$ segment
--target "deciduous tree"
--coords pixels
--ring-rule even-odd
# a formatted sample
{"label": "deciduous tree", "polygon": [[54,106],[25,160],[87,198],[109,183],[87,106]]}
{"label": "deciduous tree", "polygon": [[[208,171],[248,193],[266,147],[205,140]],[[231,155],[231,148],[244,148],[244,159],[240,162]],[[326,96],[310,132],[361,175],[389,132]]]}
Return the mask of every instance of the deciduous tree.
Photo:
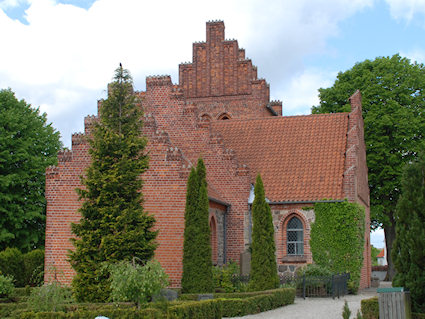
{"label": "deciduous tree", "polygon": [[[352,69],[339,73],[333,87],[319,89],[320,97],[320,105],[312,108],[312,113],[329,113],[349,111],[348,97],[358,89],[362,92],[362,100],[367,158],[371,206],[371,228],[375,229],[380,226],[384,227],[387,250],[390,256],[395,234],[395,208],[400,194],[402,169],[405,164],[411,161],[416,157],[420,142],[425,136],[425,67],[421,64],[411,63],[409,59],[396,55],[390,57],[379,57],[372,61],[368,60],[356,64]],[[394,272],[393,263],[389,257],[389,277],[393,278]]]}
{"label": "deciduous tree", "polygon": [[115,73],[114,82],[109,85],[108,99],[103,101],[100,111],[99,122],[95,125],[93,136],[89,139],[90,147],[91,164],[86,172],[86,176],[82,178],[82,184],[86,187],[77,190],[83,203],[79,211],[82,217],[80,223],[72,225],[72,230],[78,238],[73,240],[75,251],[70,254],[71,264],[77,273],[73,281],[74,293],[80,301],[105,301],[109,296],[108,272],[99,265],[106,261],[112,263],[126,260],[130,261],[134,257],[144,262],[150,259],[153,255],[156,247],[155,240],[158,232],[151,230],[155,222],[154,218],[145,212],[142,205],[143,197],[141,192],[142,184],[141,175],[148,167],[148,158],[145,152],[146,138],[141,135],[142,122],[141,117],[141,107],[132,91],[132,81],[129,73],[120,66]]}
{"label": "deciduous tree", "polygon": [[47,166],[56,164],[57,159],[57,153],[62,145],[59,139],[59,133],[47,122],[46,113],[40,114],[39,109],[33,108],[23,100],[18,101],[11,90],[0,90],[0,220],[0,251],[8,247],[15,247],[24,252],[44,245],[46,202],[44,194],[45,190],[45,171]]}

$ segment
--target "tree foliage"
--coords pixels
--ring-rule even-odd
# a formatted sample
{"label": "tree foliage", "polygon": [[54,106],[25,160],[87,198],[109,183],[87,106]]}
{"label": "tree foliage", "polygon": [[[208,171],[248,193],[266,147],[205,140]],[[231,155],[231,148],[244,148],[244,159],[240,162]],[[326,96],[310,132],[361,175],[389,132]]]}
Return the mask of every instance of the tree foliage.
{"label": "tree foliage", "polygon": [[275,251],[274,230],[271,211],[270,207],[266,201],[263,183],[260,175],[257,175],[254,191],[255,197],[252,207],[252,217],[253,221],[252,242],[251,246],[252,252],[249,289],[255,291],[271,289],[277,288],[279,284],[279,280],[278,276]]}
{"label": "tree foliage", "polygon": [[402,181],[402,194],[397,205],[396,216],[396,239],[393,248],[393,257],[397,271],[393,284],[395,286],[402,286],[408,288],[411,293],[412,305],[415,312],[425,312],[425,240],[425,152],[423,152],[417,160],[407,165],[405,168]]}
{"label": "tree foliage", "polygon": [[111,297],[114,302],[134,302],[140,310],[140,305],[151,300],[153,296],[159,293],[161,289],[168,285],[168,276],[157,261],[149,261],[144,265],[137,264],[133,259],[134,262],[124,261],[114,264],[109,264],[108,269],[111,274],[110,280],[111,284]]}
{"label": "tree foliage", "polygon": [[85,188],[78,189],[82,205],[79,211],[82,217],[79,224],[72,224],[73,233],[79,238],[73,240],[75,251],[70,254],[71,264],[78,274],[74,277],[73,284],[74,292],[79,300],[90,301],[105,301],[109,296],[108,272],[99,265],[106,261],[113,263],[125,260],[131,260],[135,257],[144,262],[150,259],[153,255],[156,247],[155,240],[157,232],[151,230],[155,222],[154,218],[145,212],[142,205],[143,199],[141,191],[142,183],[140,176],[148,167],[148,158],[144,151],[146,144],[146,138],[141,136],[142,123],[141,118],[141,108],[132,92],[132,81],[129,73],[120,66],[116,71],[113,83],[109,85],[108,99],[101,104],[99,122],[94,126],[93,136],[89,139],[91,163],[82,182]]}
{"label": "tree foliage", "polygon": [[[400,195],[402,170],[403,166],[414,159],[417,155],[419,145],[425,134],[425,67],[421,64],[411,63],[408,59],[395,55],[391,57],[382,57],[358,63],[351,69],[337,75],[337,79],[332,87],[319,89],[320,97],[320,105],[312,108],[312,113],[329,113],[349,111],[347,100],[358,88],[362,94],[362,102],[367,160],[371,206],[371,228],[375,229],[380,226],[384,227],[388,251],[390,255],[393,240],[395,235],[394,215],[397,201]],[[392,263],[389,259],[389,272],[392,277]]]}
{"label": "tree foliage", "polygon": [[206,177],[206,169],[203,160],[199,158],[196,169],[192,167],[188,180],[187,189],[185,213],[184,247],[183,252],[183,262],[182,291],[186,293],[199,293],[212,292],[214,288],[212,269],[212,258],[210,238],[209,215],[209,207]]}
{"label": "tree foliage", "polygon": [[311,227],[311,235],[310,246],[314,262],[319,265],[330,269],[333,273],[340,272],[349,272],[353,289],[356,291],[359,285],[361,271],[363,264],[364,238],[365,230],[365,218],[364,207],[356,203],[345,202],[336,203],[316,203],[314,207],[315,215],[315,221]]}
{"label": "tree foliage", "polygon": [[40,114],[39,109],[34,109],[23,100],[18,101],[11,90],[0,90],[0,216],[0,250],[10,247],[15,247],[24,252],[28,251],[36,247],[44,247],[45,216],[46,204],[44,193],[45,189],[45,170],[47,166],[56,164],[57,158],[57,153],[61,146],[59,133],[47,122],[46,113]]}

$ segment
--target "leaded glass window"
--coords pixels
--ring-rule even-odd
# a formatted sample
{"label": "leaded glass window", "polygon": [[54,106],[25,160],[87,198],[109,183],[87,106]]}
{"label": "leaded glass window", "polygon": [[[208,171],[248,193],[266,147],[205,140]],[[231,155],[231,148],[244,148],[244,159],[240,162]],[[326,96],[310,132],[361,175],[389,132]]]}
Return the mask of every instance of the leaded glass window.
{"label": "leaded glass window", "polygon": [[287,255],[303,255],[304,253],[303,227],[303,225],[300,219],[296,217],[292,217],[289,221],[287,225]]}

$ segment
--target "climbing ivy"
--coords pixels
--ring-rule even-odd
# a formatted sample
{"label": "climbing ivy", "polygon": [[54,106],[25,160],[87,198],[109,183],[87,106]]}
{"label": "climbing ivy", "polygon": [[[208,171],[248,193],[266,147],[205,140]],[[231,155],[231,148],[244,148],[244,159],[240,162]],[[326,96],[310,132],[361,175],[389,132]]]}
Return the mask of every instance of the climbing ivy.
{"label": "climbing ivy", "polygon": [[350,282],[351,288],[356,291],[359,285],[361,269],[363,264],[364,236],[365,230],[365,218],[364,207],[356,203],[346,202],[328,203],[316,203],[314,207],[315,215],[315,222],[312,224],[310,245],[314,262],[319,265],[329,268],[333,272],[349,272],[351,277]]}

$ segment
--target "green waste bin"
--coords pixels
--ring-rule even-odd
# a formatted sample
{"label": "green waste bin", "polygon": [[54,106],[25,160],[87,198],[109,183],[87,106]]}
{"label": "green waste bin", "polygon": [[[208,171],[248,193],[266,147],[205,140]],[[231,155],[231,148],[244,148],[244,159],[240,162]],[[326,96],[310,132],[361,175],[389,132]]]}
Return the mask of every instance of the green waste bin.
{"label": "green waste bin", "polygon": [[395,287],[391,288],[380,288],[376,290],[379,295],[379,319],[411,319],[411,312],[410,293],[409,291],[405,291],[403,287]]}

